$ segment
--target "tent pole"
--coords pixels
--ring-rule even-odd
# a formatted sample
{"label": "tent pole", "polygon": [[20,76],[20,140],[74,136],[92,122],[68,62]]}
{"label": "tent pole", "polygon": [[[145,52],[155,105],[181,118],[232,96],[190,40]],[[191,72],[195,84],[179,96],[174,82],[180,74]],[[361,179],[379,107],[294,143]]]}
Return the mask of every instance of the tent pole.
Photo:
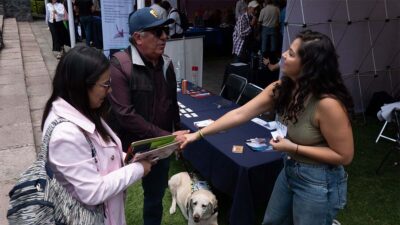
{"label": "tent pole", "polygon": [[387,0],[384,0],[385,14],[385,19],[389,19],[387,7]]}
{"label": "tent pole", "polygon": [[144,8],[145,6],[145,0],[137,0],[137,9]]}
{"label": "tent pole", "polygon": [[351,21],[349,9],[348,0],[346,0],[346,5],[347,17],[349,23]]}
{"label": "tent pole", "polygon": [[301,7],[301,11],[302,15],[303,25],[307,24],[305,22],[304,10],[303,5],[303,0],[300,0]]}
{"label": "tent pole", "polygon": [[361,104],[363,116],[364,124],[366,123],[365,110],[363,100],[363,95],[361,86],[360,75],[359,71],[356,72],[358,82],[359,90],[359,92],[361,100]]}
{"label": "tent pole", "polygon": [[76,45],[75,32],[74,14],[72,4],[72,0],[68,0],[67,2],[68,12],[68,23],[70,39],[71,47],[72,48]]}
{"label": "tent pole", "polygon": [[369,36],[371,48],[372,62],[373,60],[374,74],[375,72],[374,76],[375,76],[379,75],[377,73],[376,64],[374,52],[374,45],[372,39],[371,29],[370,25],[370,21],[368,20],[367,24],[368,26]]}
{"label": "tent pole", "polygon": [[331,39],[334,46],[335,46],[335,41],[333,33],[332,23],[330,21],[329,23],[330,31],[331,35]]}
{"label": "tent pole", "polygon": [[290,40],[289,27],[290,26],[286,25],[286,31],[288,43],[288,46],[290,46],[291,42]]}

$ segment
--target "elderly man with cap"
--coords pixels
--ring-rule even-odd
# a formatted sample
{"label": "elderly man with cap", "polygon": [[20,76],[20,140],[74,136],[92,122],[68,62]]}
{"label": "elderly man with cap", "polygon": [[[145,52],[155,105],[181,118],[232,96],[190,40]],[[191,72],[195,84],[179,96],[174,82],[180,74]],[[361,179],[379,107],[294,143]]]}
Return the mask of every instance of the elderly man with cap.
{"label": "elderly man with cap", "polygon": [[[170,57],[163,54],[167,39],[168,29],[168,24],[172,23],[173,19],[162,19],[154,9],[146,7],[133,12],[129,17],[130,46],[124,51],[115,53],[111,58],[111,86],[113,91],[108,96],[111,106],[110,124],[122,140],[123,147],[125,151],[133,141],[167,135],[174,133],[178,141],[183,141],[186,131],[178,131],[180,122],[179,109],[177,104],[176,79]],[[169,159],[161,159],[153,166],[151,172],[141,180],[144,192],[143,220],[145,225],[150,224],[161,224],[162,214],[162,200],[168,180]]]}
{"label": "elderly man with cap", "polygon": [[256,16],[257,12],[256,10],[259,5],[257,1],[251,1],[248,5],[246,12],[239,17],[234,28],[233,37],[233,48],[232,53],[235,57],[234,62],[241,62],[248,63],[250,58],[250,46],[251,42],[250,38],[252,34],[253,29],[257,24],[257,18]]}

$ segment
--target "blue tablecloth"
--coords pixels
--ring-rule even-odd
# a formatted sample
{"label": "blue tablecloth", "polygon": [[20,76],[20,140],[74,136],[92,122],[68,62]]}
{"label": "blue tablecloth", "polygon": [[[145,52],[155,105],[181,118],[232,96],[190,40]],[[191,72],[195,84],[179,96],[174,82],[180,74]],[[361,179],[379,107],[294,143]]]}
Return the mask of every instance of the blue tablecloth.
{"label": "blue tablecloth", "polygon": [[[183,155],[212,185],[220,191],[232,197],[232,203],[229,220],[231,225],[248,225],[255,224],[255,209],[261,205],[266,205],[274,183],[277,176],[282,166],[280,153],[274,151],[266,152],[254,152],[245,144],[245,140],[256,137],[270,137],[268,130],[252,122],[248,122],[233,129],[209,136],[188,146]],[[181,116],[181,121],[183,125],[193,131],[197,130],[193,122],[210,118],[215,120],[227,112],[238,106],[233,103],[228,106],[218,108],[214,103],[221,101],[222,98],[218,96],[212,96],[201,99],[197,99],[178,93],[178,101],[186,106],[190,106],[196,113],[199,117],[191,118]],[[242,154],[232,153],[232,145],[240,145],[244,146],[244,151]]]}

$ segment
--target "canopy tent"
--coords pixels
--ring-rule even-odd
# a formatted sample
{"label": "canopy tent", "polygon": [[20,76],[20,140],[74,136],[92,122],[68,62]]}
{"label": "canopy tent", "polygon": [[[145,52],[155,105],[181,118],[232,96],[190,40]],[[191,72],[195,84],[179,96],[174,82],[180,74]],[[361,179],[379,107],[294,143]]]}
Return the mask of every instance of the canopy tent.
{"label": "canopy tent", "polygon": [[400,86],[400,1],[395,0],[288,0],[286,11],[286,25],[283,46],[283,50],[288,48],[298,32],[305,29],[312,29],[323,33],[329,36],[335,44],[339,58],[340,67],[345,83],[349,89],[354,100],[356,112],[364,112],[373,94],[378,91],[385,91],[393,96],[399,92]]}

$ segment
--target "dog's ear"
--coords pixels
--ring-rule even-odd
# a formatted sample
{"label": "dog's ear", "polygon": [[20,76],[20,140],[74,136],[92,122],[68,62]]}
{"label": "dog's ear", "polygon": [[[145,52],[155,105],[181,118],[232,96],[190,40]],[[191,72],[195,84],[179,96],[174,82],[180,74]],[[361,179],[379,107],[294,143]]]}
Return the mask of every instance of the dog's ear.
{"label": "dog's ear", "polygon": [[188,217],[189,217],[189,216],[193,210],[192,207],[192,200],[191,197],[189,201],[187,201],[186,208],[186,213]]}
{"label": "dog's ear", "polygon": [[211,199],[212,205],[213,203],[214,208],[218,208],[218,202],[216,198],[217,197],[215,197]]}
{"label": "dog's ear", "polygon": [[187,202],[187,207],[186,207],[188,211],[188,212],[192,212],[193,210],[193,201],[190,197],[190,201]]}
{"label": "dog's ear", "polygon": [[206,208],[206,210],[205,214],[208,215],[212,215],[214,210],[214,208],[212,202],[209,202]]}
{"label": "dog's ear", "polygon": [[212,208],[212,214],[216,213],[218,210],[218,202],[216,198],[217,197],[213,197],[211,200]]}

